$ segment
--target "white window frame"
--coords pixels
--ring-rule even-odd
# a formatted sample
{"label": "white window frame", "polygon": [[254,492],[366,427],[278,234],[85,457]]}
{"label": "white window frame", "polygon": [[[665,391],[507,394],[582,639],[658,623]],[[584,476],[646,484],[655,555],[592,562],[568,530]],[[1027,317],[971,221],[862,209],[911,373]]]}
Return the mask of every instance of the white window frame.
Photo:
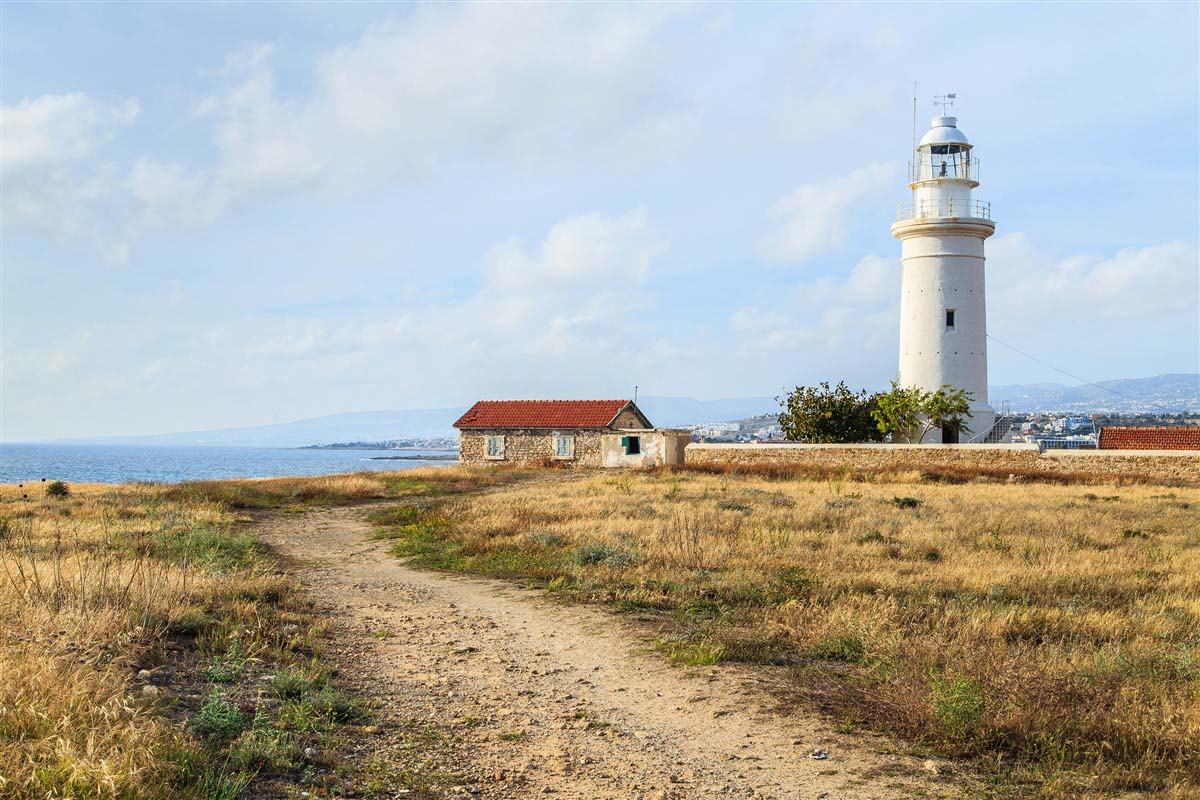
{"label": "white window frame", "polygon": [[[505,460],[506,439],[505,435],[485,435],[485,458],[492,460]],[[493,453],[493,443],[498,443],[498,452]]]}
{"label": "white window frame", "polygon": [[[555,434],[554,441],[554,458],[564,460],[570,460],[575,458],[575,436],[571,434]],[[565,452],[562,446],[565,441],[566,445]]]}

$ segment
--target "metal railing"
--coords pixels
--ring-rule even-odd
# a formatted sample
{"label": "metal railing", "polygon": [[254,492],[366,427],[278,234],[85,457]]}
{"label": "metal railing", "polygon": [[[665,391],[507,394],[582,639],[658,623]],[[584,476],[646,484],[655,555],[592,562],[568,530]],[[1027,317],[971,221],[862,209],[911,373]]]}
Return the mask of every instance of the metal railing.
{"label": "metal railing", "polygon": [[968,201],[949,199],[945,200],[921,200],[914,202],[902,202],[898,204],[896,220],[901,221],[913,219],[940,218],[967,218],[991,220],[990,202],[972,199]]}
{"label": "metal railing", "polygon": [[909,182],[944,179],[951,180],[967,180],[980,182],[980,162],[979,158],[956,155],[943,156],[935,154],[934,155],[909,161],[908,166]]}
{"label": "metal railing", "polygon": [[968,439],[966,443],[977,444],[995,444],[1003,442],[1009,434],[1012,424],[1012,416],[1006,412],[1002,412],[995,419],[992,426],[988,429]]}
{"label": "metal railing", "polygon": [[1035,441],[1041,451],[1053,449],[1098,449],[1098,439],[1087,435],[1075,437],[1054,437],[1036,438]]}

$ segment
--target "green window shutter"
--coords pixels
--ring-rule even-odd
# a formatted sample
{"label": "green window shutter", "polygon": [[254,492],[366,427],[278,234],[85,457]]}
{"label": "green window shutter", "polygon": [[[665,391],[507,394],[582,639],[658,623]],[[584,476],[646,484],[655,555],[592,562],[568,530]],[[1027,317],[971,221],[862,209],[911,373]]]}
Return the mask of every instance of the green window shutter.
{"label": "green window shutter", "polygon": [[628,445],[629,437],[624,435],[621,439],[621,446],[627,449]]}

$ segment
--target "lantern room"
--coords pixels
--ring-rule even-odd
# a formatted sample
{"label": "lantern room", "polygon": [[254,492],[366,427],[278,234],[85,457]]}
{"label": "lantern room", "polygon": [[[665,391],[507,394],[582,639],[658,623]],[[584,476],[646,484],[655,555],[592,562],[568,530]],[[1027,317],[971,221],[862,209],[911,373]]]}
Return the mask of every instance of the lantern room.
{"label": "lantern room", "polygon": [[972,146],[965,135],[957,126],[957,118],[952,116],[937,116],[932,119],[930,128],[919,140],[909,172],[909,185],[913,192],[912,204],[902,207],[898,218],[990,218],[990,211],[987,204],[972,200],[972,190],[979,185],[979,159],[972,157]]}
{"label": "lantern room", "polygon": [[930,130],[923,135],[918,146],[910,180],[914,182],[929,180],[964,180],[978,186],[978,160],[971,157],[971,145],[964,134],[957,127],[957,117],[939,116],[932,119]]}

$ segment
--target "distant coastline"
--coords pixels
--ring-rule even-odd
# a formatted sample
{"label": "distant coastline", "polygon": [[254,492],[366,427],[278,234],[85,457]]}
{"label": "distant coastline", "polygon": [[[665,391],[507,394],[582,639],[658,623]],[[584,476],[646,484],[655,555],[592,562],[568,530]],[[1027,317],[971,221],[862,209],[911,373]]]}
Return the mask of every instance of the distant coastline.
{"label": "distant coastline", "polygon": [[455,442],[446,440],[429,440],[399,443],[392,441],[361,441],[306,445],[293,449],[308,450],[354,450],[383,451],[400,451],[409,450],[427,452],[459,452]]}
{"label": "distant coastline", "polygon": [[444,455],[432,455],[428,456],[414,455],[382,456],[371,456],[368,460],[400,460],[423,461],[458,461],[460,457],[456,454],[452,455],[446,454]]}

